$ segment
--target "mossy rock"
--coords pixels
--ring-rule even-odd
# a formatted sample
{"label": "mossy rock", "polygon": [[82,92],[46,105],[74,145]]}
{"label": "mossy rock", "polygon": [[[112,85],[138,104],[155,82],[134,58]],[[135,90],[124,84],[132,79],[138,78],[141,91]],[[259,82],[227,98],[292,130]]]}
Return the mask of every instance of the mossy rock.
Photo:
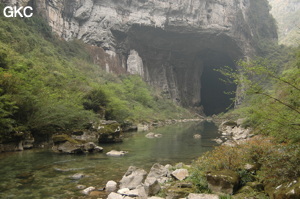
{"label": "mossy rock", "polygon": [[227,121],[221,124],[224,126],[229,126],[233,127],[237,126],[237,122],[233,121]]}
{"label": "mossy rock", "polygon": [[243,186],[242,188],[237,191],[237,193],[249,193],[254,192],[254,189],[252,187],[248,186]]}
{"label": "mossy rock", "polygon": [[52,138],[54,144],[61,143],[68,141],[73,144],[80,144],[80,141],[76,140],[72,138],[68,135],[64,134],[60,135],[53,135]]}
{"label": "mossy rock", "polygon": [[239,175],[235,172],[231,170],[222,170],[220,171],[213,171],[208,173],[207,175],[211,175],[218,176],[222,178],[231,183],[235,183],[239,181]]}
{"label": "mossy rock", "polygon": [[239,184],[239,176],[236,172],[229,170],[224,170],[220,171],[214,171],[207,173],[206,178],[207,178],[208,186],[210,190],[216,193],[225,194],[233,194],[233,193],[237,188]]}
{"label": "mossy rock", "polygon": [[167,195],[177,196],[175,197],[179,198],[183,198],[187,196],[188,195],[190,194],[188,193],[193,193],[195,190],[192,188],[182,188],[175,186],[170,187],[167,191]]}
{"label": "mossy rock", "polygon": [[98,130],[99,133],[104,134],[109,134],[117,132],[115,131],[120,131],[120,124],[118,123],[113,123],[111,124],[107,124],[102,126],[102,128]]}

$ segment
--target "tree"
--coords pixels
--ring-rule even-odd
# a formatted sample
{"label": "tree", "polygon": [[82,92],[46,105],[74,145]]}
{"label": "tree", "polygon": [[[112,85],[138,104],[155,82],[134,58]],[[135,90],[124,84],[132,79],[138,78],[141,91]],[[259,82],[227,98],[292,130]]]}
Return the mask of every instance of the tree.
{"label": "tree", "polygon": [[300,72],[299,63],[300,57],[298,52],[298,56],[295,55],[285,67],[279,67],[268,60],[263,58],[258,58],[251,61],[240,61],[237,63],[238,69],[234,70],[227,66],[219,71],[228,78],[227,81],[231,81],[239,86],[238,94],[243,96],[243,104],[241,107],[242,112],[248,117],[247,124],[253,126],[261,133],[277,137],[281,141],[285,141],[290,140],[296,142],[300,142],[300,136],[298,132],[300,131]]}

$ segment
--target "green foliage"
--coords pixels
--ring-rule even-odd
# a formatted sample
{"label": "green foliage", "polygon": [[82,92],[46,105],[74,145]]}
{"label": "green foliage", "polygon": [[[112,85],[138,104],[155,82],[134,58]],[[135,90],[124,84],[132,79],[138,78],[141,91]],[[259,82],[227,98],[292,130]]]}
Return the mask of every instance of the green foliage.
{"label": "green foliage", "polygon": [[243,104],[238,111],[249,119],[245,122],[249,125],[255,128],[257,132],[267,135],[271,135],[275,137],[280,141],[285,141],[300,142],[300,137],[299,133],[300,127],[300,79],[299,56],[295,53],[284,67],[280,67],[276,64],[266,59],[260,58],[246,62],[242,61],[238,62],[239,69],[237,70],[230,69],[229,66],[220,71],[226,76],[227,76],[229,81],[232,81],[240,87],[239,97],[245,98]]}
{"label": "green foliage", "polygon": [[83,105],[86,110],[92,110],[96,113],[99,113],[102,109],[103,111],[103,107],[107,106],[108,102],[107,96],[103,90],[99,88],[91,91],[85,95],[83,99],[84,99]]}
{"label": "green foliage", "polygon": [[260,161],[262,165],[260,172],[258,173],[259,177],[263,180],[265,184],[270,183],[278,185],[279,184],[292,181],[292,180],[296,180],[300,175],[300,148],[298,145],[292,144],[294,145],[288,145],[279,147],[278,150],[271,153],[267,156],[265,156],[261,157]]}
{"label": "green foliage", "polygon": [[248,171],[244,169],[240,169],[239,171],[238,169],[238,173],[240,177],[240,186],[245,186],[248,182],[252,182],[255,181],[254,173],[250,171]]}
{"label": "green foliage", "polygon": [[[207,185],[205,177],[206,172],[211,171],[222,171],[225,169],[229,169],[238,173],[240,178],[240,186],[248,185],[248,182],[254,182],[256,181],[261,182],[265,185],[271,183],[276,186],[286,182],[290,182],[300,177],[300,169],[299,165],[300,161],[300,148],[298,144],[279,144],[269,138],[265,138],[261,136],[258,136],[249,141],[234,147],[230,146],[219,146],[214,150],[205,154],[192,164],[192,169],[191,176],[192,182],[196,184],[199,192],[205,191]],[[246,164],[256,165],[251,171],[245,169]]]}
{"label": "green foliage", "polygon": [[188,177],[187,181],[192,182],[192,183],[195,187],[195,192],[198,193],[211,193],[211,191],[209,190],[207,181],[206,176],[206,171],[198,165],[193,165],[192,169],[188,172],[190,172],[190,176]]}
{"label": "green foliage", "polygon": [[[13,98],[9,95],[1,95],[0,98],[0,132],[6,134],[12,131],[13,129],[13,125],[15,122],[11,117],[13,114],[17,109],[16,105],[15,107],[15,102],[10,98]],[[2,93],[1,91],[1,87],[0,89],[0,93]],[[1,139],[1,135],[0,133],[0,137]]]}
{"label": "green foliage", "polygon": [[170,101],[154,96],[153,92],[147,84],[138,76],[132,76],[126,75],[119,77],[113,74],[109,74],[102,70],[101,66],[93,64],[89,47],[80,41],[76,40],[67,42],[53,35],[50,28],[45,21],[37,17],[33,17],[29,19],[15,18],[6,18],[0,15],[0,135],[6,136],[17,131],[32,131],[36,134],[49,133],[60,131],[66,132],[70,130],[83,128],[88,123],[101,119],[112,119],[121,122],[128,120],[135,122],[159,119],[181,118],[192,117],[189,112],[176,106]]}

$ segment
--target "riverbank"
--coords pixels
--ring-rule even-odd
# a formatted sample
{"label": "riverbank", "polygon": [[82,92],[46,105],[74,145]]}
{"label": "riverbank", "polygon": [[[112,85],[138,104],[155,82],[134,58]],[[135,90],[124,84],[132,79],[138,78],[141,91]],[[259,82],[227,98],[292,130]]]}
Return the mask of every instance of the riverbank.
{"label": "riverbank", "polygon": [[288,146],[284,144],[278,144],[270,137],[256,136],[234,146],[223,145],[203,155],[197,160],[190,165],[185,165],[181,163],[172,166],[168,165],[154,164],[148,174],[143,168],[129,167],[127,171],[123,176],[119,183],[115,183],[114,189],[109,191],[108,199],[124,198],[133,199],[140,198],[145,199],[149,198],[162,199],[177,199],[181,198],[190,199],[216,199],[220,198],[235,199],[255,198],[260,199],[292,199],[300,197],[300,180],[297,173],[299,168],[298,164],[299,160],[300,149],[298,145]]}
{"label": "riverbank", "polygon": [[[109,133],[114,137],[106,142],[114,142],[117,140],[121,141],[120,134],[121,132],[140,131],[146,131],[150,130],[167,125],[173,125],[178,123],[197,122],[205,121],[205,118],[194,118],[192,119],[177,119],[161,120],[157,120],[150,122],[146,122],[135,124],[123,122],[125,123],[120,124],[115,121],[109,121],[101,120],[97,123],[92,125],[87,129],[80,129],[72,131],[61,132],[57,134],[63,133],[71,136],[75,139],[98,142],[99,136],[99,130],[104,129],[108,128],[110,130],[105,132],[105,134]],[[0,143],[0,152],[7,152],[29,150],[35,148],[52,147],[53,142],[51,133],[45,133],[41,136],[35,137],[32,133],[28,132],[24,133],[22,131],[11,136],[14,138],[8,140],[6,143]],[[117,124],[118,125],[111,130],[110,131],[111,125]],[[117,135],[114,135],[117,128]]]}

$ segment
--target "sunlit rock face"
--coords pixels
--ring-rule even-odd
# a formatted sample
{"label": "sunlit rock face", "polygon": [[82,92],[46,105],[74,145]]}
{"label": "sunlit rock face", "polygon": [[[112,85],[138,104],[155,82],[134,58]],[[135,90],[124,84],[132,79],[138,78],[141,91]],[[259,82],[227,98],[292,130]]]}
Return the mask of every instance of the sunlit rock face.
{"label": "sunlit rock face", "polygon": [[[126,69],[129,73],[141,75],[149,84],[160,89],[162,93],[174,101],[184,106],[193,108],[208,115],[221,112],[230,104],[229,96],[225,96],[223,92],[227,90],[232,91],[236,87],[225,85],[219,81],[219,74],[213,69],[226,65],[234,67],[235,60],[255,54],[253,46],[253,38],[257,33],[250,24],[251,0],[109,0],[32,0],[28,3],[34,6],[36,12],[46,18],[55,33],[67,40],[74,38],[80,39],[89,44],[103,48],[107,52],[114,55],[119,61],[121,67]],[[267,6],[264,11],[268,13]],[[111,66],[106,64],[106,68]]]}

